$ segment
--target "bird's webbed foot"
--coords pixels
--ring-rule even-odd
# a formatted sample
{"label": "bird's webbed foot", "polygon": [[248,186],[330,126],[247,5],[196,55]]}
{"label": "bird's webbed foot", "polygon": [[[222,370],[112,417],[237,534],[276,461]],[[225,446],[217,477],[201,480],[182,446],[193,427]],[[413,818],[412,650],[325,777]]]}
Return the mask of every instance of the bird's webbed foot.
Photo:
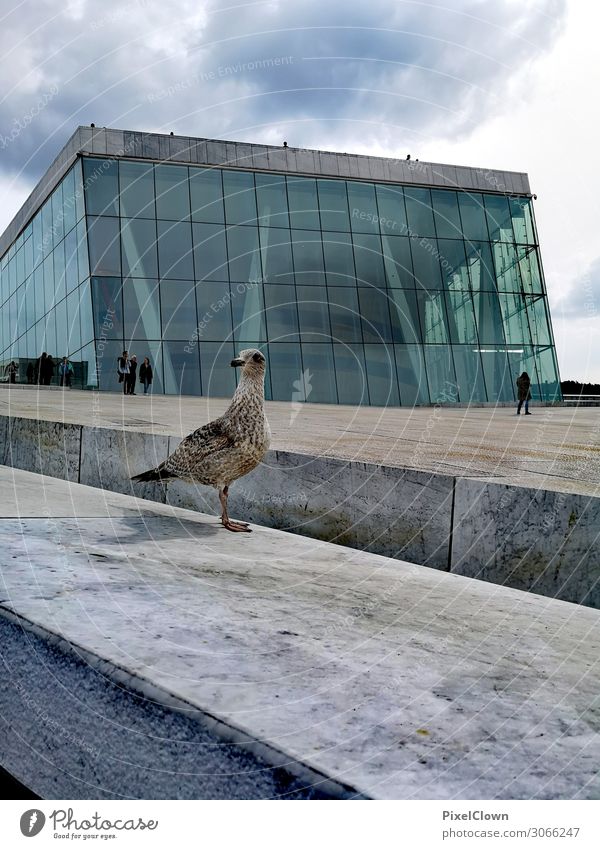
{"label": "bird's webbed foot", "polygon": [[247,523],[237,522],[228,518],[223,518],[222,516],[221,520],[223,525],[227,530],[234,532],[252,532],[252,530]]}

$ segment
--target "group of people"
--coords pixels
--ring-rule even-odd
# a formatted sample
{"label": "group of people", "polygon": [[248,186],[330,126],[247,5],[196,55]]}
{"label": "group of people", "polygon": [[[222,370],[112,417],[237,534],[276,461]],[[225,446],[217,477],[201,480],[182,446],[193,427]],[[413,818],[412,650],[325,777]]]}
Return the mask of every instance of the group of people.
{"label": "group of people", "polygon": [[117,360],[117,372],[119,383],[123,383],[123,394],[128,395],[136,395],[135,388],[138,377],[140,382],[144,387],[144,394],[147,394],[153,380],[153,371],[148,357],[145,357],[139,368],[139,375],[138,372],[138,366],[136,354],[129,355],[127,350],[124,350],[121,356]]}
{"label": "group of people", "polygon": [[[38,385],[47,386],[51,385],[54,376],[57,371],[61,387],[71,388],[72,379],[74,374],[74,369],[72,364],[65,355],[56,368],[54,358],[44,351],[39,358],[34,362],[29,362],[27,366],[26,373],[27,383],[30,385]],[[18,375],[18,365],[12,361],[6,368],[4,372],[8,375],[10,383],[16,383]]]}

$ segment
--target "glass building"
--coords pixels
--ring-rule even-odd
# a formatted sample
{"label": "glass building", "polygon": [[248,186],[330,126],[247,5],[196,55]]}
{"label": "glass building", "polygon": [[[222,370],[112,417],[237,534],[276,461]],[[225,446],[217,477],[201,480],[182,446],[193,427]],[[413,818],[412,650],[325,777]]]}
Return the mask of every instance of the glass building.
{"label": "glass building", "polygon": [[278,400],[348,404],[391,405],[514,401],[516,375],[529,371],[534,399],[552,401],[560,398],[559,379],[529,184],[526,175],[332,153],[79,127],[0,239],[0,376],[6,381],[10,361],[18,363],[18,382],[36,381],[36,360],[44,350],[58,360],[67,355],[74,366],[74,387],[118,391],[116,360],[124,348],[154,365],[154,393],[229,396],[236,376],[228,363],[239,348],[258,347],[268,356],[267,397]]}

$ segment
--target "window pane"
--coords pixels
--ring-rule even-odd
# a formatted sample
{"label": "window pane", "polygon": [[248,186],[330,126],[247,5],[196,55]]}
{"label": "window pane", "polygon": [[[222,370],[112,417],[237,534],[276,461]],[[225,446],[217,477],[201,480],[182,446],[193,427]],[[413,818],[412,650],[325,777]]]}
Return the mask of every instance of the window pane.
{"label": "window pane", "polygon": [[295,287],[291,285],[270,285],[266,284],[264,290],[267,328],[269,341],[289,341],[290,337],[298,333],[298,322]]}
{"label": "window pane", "polygon": [[119,197],[118,170],[119,164],[117,160],[105,160],[83,157],[83,166],[86,210],[88,214],[95,215],[119,216]]}
{"label": "window pane", "polygon": [[435,239],[413,239],[411,241],[411,245],[415,280],[418,288],[433,289],[440,289],[442,286],[440,263],[438,256],[438,248]]}
{"label": "window pane", "polygon": [[155,182],[157,218],[161,219],[181,221],[188,218],[190,214],[190,195],[188,181],[188,168],[184,166],[166,165],[156,165],[155,170]]}
{"label": "window pane", "polygon": [[300,387],[297,391],[306,397],[297,400],[305,400],[311,403],[337,403],[337,397],[333,353],[331,344],[310,344],[302,343],[302,355],[304,370],[304,380],[300,382]]}
{"label": "window pane", "polygon": [[435,232],[433,215],[430,192],[428,189],[411,188],[405,188],[404,192],[407,214],[408,226],[411,234],[420,236],[431,237],[435,237]]}
{"label": "window pane", "polygon": [[538,370],[540,382],[539,391],[543,400],[548,401],[560,400],[561,396],[560,384],[558,378],[558,371],[554,352],[552,348],[546,348],[545,350],[537,351],[537,358]]}
{"label": "window pane", "polygon": [[336,342],[363,343],[361,324],[361,318],[358,300],[358,289],[349,287],[328,287],[328,294],[332,339]]}
{"label": "window pane", "polygon": [[121,219],[121,241],[123,276],[129,276],[153,278],[158,277],[157,249],[156,240],[156,221],[148,219]]}
{"label": "window pane", "polygon": [[397,289],[389,291],[389,304],[391,316],[392,332],[394,341],[398,343],[420,343],[422,338],[420,327],[416,295],[415,290],[406,290]]}
{"label": "window pane", "polygon": [[124,217],[132,217],[155,218],[154,187],[154,173],[152,164],[121,161],[119,165],[120,195],[120,214]]}
{"label": "window pane", "polygon": [[478,330],[479,340],[482,346],[495,343],[500,345],[504,343],[502,317],[499,304],[498,295],[492,292],[473,292],[475,313]]}
{"label": "window pane", "polygon": [[92,277],[91,284],[93,307],[93,318],[95,331],[94,335],[98,338],[103,337],[117,339],[121,344],[123,339],[122,282],[120,278]]}
{"label": "window pane", "polygon": [[431,401],[433,404],[455,399],[457,393],[455,373],[451,345],[423,345]]}
{"label": "window pane", "polygon": [[[58,358],[68,355],[68,328],[67,315],[66,298],[57,304],[55,310],[56,324],[57,342],[56,353]],[[56,376],[58,383],[58,362],[55,362]]]}
{"label": "window pane", "polygon": [[162,319],[163,339],[187,340],[186,344],[193,338],[196,327],[196,307],[194,285],[188,281],[169,281],[160,283],[160,299]]}
{"label": "window pane", "polygon": [[78,222],[76,227],[78,252],[78,275],[80,283],[89,277],[90,273],[88,254],[86,228],[84,220]]}
{"label": "window pane", "polygon": [[200,355],[202,379],[202,390],[204,395],[211,397],[217,397],[230,398],[235,389],[235,371],[230,365],[231,361],[235,355],[233,343],[229,342],[224,343],[200,342]]}
{"label": "window pane", "polygon": [[199,395],[201,391],[199,360],[198,349],[196,345],[190,345],[186,342],[180,341],[165,341],[162,346],[164,377],[164,388],[165,394],[189,395]]}
{"label": "window pane", "polygon": [[192,251],[191,226],[189,222],[172,222],[158,221],[158,249],[159,271],[161,278],[190,280],[194,278]]}
{"label": "window pane", "polygon": [[379,217],[380,215],[380,230],[382,234],[401,236],[407,233],[408,224],[407,223],[403,189],[400,187],[377,185],[376,188]]}
{"label": "window pane", "polygon": [[462,290],[467,291],[470,287],[470,280],[465,252],[465,243],[461,240],[438,240],[438,244],[439,258],[444,289],[453,290]]}
{"label": "window pane", "polygon": [[438,238],[458,239],[462,239],[462,232],[459,211],[457,193],[452,191],[436,190],[431,191],[435,223]]}
{"label": "window pane", "polygon": [[[88,280],[78,288],[79,298],[79,311],[82,345],[86,344],[94,338],[93,315],[90,282]],[[107,336],[114,332],[114,320],[119,317],[110,315],[106,317],[106,327],[100,322],[98,337]],[[117,328],[117,336],[119,329],[121,328]]]}
{"label": "window pane", "polygon": [[516,242],[528,244],[535,244],[536,242],[531,213],[530,208],[530,201],[526,198],[509,198],[512,221]]}
{"label": "window pane", "polygon": [[263,276],[266,282],[279,284],[294,283],[292,255],[289,230],[268,228],[262,227],[260,231],[260,236]]}
{"label": "window pane", "polygon": [[[152,394],[164,394],[163,371],[163,343],[159,340],[149,340],[145,338],[133,339],[129,341],[129,351],[136,354],[138,363],[138,380],[139,378],[139,369],[143,361],[144,357],[148,357],[153,373],[151,386],[149,390]],[[143,390],[143,384],[141,384],[142,388],[138,391],[140,395]],[[193,363],[193,354],[191,358]]]}
{"label": "window pane", "polygon": [[289,222],[287,203],[287,194],[285,177],[279,175],[257,174],[255,176],[259,224],[263,226],[274,227],[289,227]]}
{"label": "window pane", "polygon": [[483,204],[483,196],[478,193],[471,193],[459,192],[458,197],[463,231],[465,239],[470,240],[488,240],[488,235],[485,212]]}
{"label": "window pane", "polygon": [[488,401],[492,402],[501,401],[514,401],[513,380],[510,370],[507,355],[504,348],[495,349],[482,347],[481,352],[481,356],[487,390]]}
{"label": "window pane", "polygon": [[121,274],[119,220],[115,218],[108,218],[102,217],[94,218],[88,217],[88,230],[89,256],[91,273],[95,275],[117,276]]}
{"label": "window pane", "polygon": [[316,183],[315,179],[303,178],[294,178],[288,177],[287,182],[289,211],[290,215],[290,224],[292,228],[316,230],[320,229]]}
{"label": "window pane", "polygon": [[429,395],[422,348],[415,345],[394,345],[401,402],[402,406],[411,406],[429,403]]}
{"label": "window pane", "polygon": [[355,286],[355,270],[351,236],[345,233],[327,232],[322,232],[325,267],[327,283],[338,286]]}
{"label": "window pane", "polygon": [[272,396],[273,400],[292,401],[304,401],[307,388],[303,380],[303,373],[300,349],[300,345],[288,343],[269,344],[269,358],[271,378]]}
{"label": "window pane", "polygon": [[395,288],[413,288],[415,284],[413,273],[412,257],[409,238],[383,235],[382,240],[386,278],[388,287]]}
{"label": "window pane", "polygon": [[311,285],[319,285],[324,283],[323,251],[320,233],[306,230],[291,230],[294,265],[297,283]]}
{"label": "window pane", "polygon": [[533,299],[529,297],[527,299],[527,309],[533,344],[539,346],[543,346],[551,344],[551,338],[545,304],[546,299],[543,297]]}
{"label": "window pane", "polygon": [[217,169],[198,170],[190,168],[190,185],[192,220],[213,223],[224,223],[223,193],[221,171]]}
{"label": "window pane", "polygon": [[535,249],[518,247],[517,252],[518,263],[524,291],[527,293],[542,293],[542,288],[541,277],[537,255]]}
{"label": "window pane", "polygon": [[363,350],[362,345],[355,345],[351,347],[341,344],[334,344],[333,346],[338,394],[338,404],[368,404],[368,390]]}
{"label": "window pane", "polygon": [[57,303],[65,297],[66,293],[65,265],[64,246],[64,239],[55,248],[53,252],[55,291],[55,299]]}
{"label": "window pane", "polygon": [[494,242],[514,242],[512,223],[510,209],[508,198],[503,196],[485,195],[484,198],[490,240]]}
{"label": "window pane", "polygon": [[228,284],[223,282],[214,282],[204,281],[196,285],[197,313],[198,317],[197,329],[199,339],[210,341],[221,341],[231,338],[232,330],[231,296]]}
{"label": "window pane", "polygon": [[368,343],[375,342],[389,342],[392,338],[387,294],[377,289],[359,288],[358,290],[360,311],[364,341]]}
{"label": "window pane", "polygon": [[476,346],[468,345],[455,345],[452,349],[454,359],[458,392],[455,400],[464,403],[483,402],[487,400],[481,360],[481,356]]}
{"label": "window pane", "polygon": [[486,242],[467,242],[465,245],[469,267],[469,273],[473,290],[488,291],[496,291],[496,284],[490,244]]}
{"label": "window pane", "polygon": [[515,293],[511,294],[501,294],[498,296],[502,314],[507,343],[513,345],[521,345],[530,341],[530,333],[527,315],[525,296],[520,294]]}
{"label": "window pane", "polygon": [[222,225],[199,223],[192,223],[193,236],[195,276],[197,280],[213,280],[228,281],[228,269],[225,232]]}
{"label": "window pane", "polygon": [[471,344],[477,346],[478,343],[473,302],[471,292],[451,289],[445,293],[447,306],[448,324],[450,331],[450,340],[454,343]]}
{"label": "window pane", "polygon": [[80,350],[82,344],[79,309],[80,303],[80,292],[74,291],[66,298],[67,318],[67,323],[68,327],[67,334],[68,339],[67,344],[67,348],[70,353]]}
{"label": "window pane", "polygon": [[359,286],[365,286],[385,288],[385,277],[380,236],[376,236],[356,233],[353,237],[356,279]]}
{"label": "window pane", "polygon": [[385,344],[365,344],[364,348],[370,404],[377,406],[397,406],[399,402],[398,388],[393,347]]}
{"label": "window pane", "polygon": [[447,343],[449,339],[444,291],[436,291],[416,290],[416,295],[420,317],[422,337],[425,343]]}
{"label": "window pane", "polygon": [[345,180],[317,180],[318,193],[321,221],[321,227],[325,230],[349,232],[350,228],[350,222],[348,208],[348,203]]}
{"label": "window pane", "polygon": [[506,292],[521,292],[522,286],[516,250],[514,244],[502,242],[497,242],[493,244],[493,254],[498,290]]}
{"label": "window pane", "polygon": [[65,233],[69,233],[76,224],[76,209],[75,186],[75,175],[74,170],[72,167],[63,179],[63,199],[64,227]]}
{"label": "window pane", "polygon": [[158,280],[137,279],[125,279],[123,287],[124,332],[126,346],[132,338],[151,340],[161,339],[160,306]]}
{"label": "window pane", "polygon": [[353,232],[374,234],[379,232],[379,219],[374,185],[366,183],[347,182],[347,186],[351,225]]}
{"label": "window pane", "polygon": [[237,226],[227,228],[227,242],[229,261],[229,273],[231,282],[255,282],[262,280],[262,273],[259,246],[258,231],[257,227],[249,227]]}
{"label": "window pane", "polygon": [[66,286],[67,292],[71,292],[78,286],[79,280],[78,276],[77,253],[77,232],[74,227],[67,235],[64,242],[65,250],[66,276]]}
{"label": "window pane", "polygon": [[255,224],[257,215],[253,172],[245,172],[223,171],[223,183],[225,202],[225,216],[228,224]]}
{"label": "window pane", "polygon": [[300,330],[303,341],[323,342],[331,338],[327,298],[325,291],[309,286],[296,286]]}
{"label": "window pane", "polygon": [[[62,186],[60,183],[51,195],[52,217],[52,224],[54,245],[64,238],[64,223],[62,205]],[[20,247],[19,243],[16,248]]]}
{"label": "window pane", "polygon": [[232,291],[233,329],[235,342],[251,342],[255,343],[265,341],[266,337],[265,317],[262,284],[248,284],[244,287],[237,285]]}

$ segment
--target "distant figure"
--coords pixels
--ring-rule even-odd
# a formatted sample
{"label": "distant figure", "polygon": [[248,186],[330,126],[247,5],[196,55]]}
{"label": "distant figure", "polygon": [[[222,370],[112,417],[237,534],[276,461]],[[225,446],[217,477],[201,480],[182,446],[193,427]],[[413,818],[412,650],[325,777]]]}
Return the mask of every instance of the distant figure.
{"label": "distant figure", "polygon": [[33,363],[30,360],[27,367],[26,372],[27,383],[30,385],[34,384],[35,370]]}
{"label": "distant figure", "polygon": [[123,394],[127,394],[127,377],[129,374],[130,363],[127,350],[124,350],[121,356],[117,360],[117,370],[119,383],[123,383]]}
{"label": "distant figure", "polygon": [[59,366],[59,370],[60,386],[63,387],[65,386],[70,389],[71,387],[71,380],[73,372],[73,368],[67,357],[63,357],[63,358]]}
{"label": "distant figure", "polygon": [[131,395],[135,395],[135,387],[137,376],[137,358],[135,354],[132,354],[129,363],[129,372],[125,379],[126,387],[126,394]]}
{"label": "distant figure", "polygon": [[44,384],[45,374],[45,364],[47,357],[47,353],[43,352],[37,362],[37,382],[40,386]]}
{"label": "distant figure", "polygon": [[54,374],[55,369],[54,362],[52,356],[48,354],[45,359],[43,365],[43,379],[42,381],[43,385],[49,386],[51,384]]}
{"label": "distant figure", "polygon": [[530,386],[531,381],[528,373],[524,371],[516,381],[517,386],[518,400],[517,415],[520,415],[522,405],[525,401],[525,415],[531,415],[528,409],[529,403],[531,399]]}
{"label": "distant figure", "polygon": [[16,361],[11,361],[9,365],[5,369],[5,375],[8,375],[10,384],[16,384],[16,379],[18,372],[18,367],[15,362]]}
{"label": "distant figure", "polygon": [[144,386],[144,394],[147,394],[149,386],[152,384],[153,376],[153,371],[148,357],[145,357],[140,367],[139,374],[140,383],[141,381]]}

